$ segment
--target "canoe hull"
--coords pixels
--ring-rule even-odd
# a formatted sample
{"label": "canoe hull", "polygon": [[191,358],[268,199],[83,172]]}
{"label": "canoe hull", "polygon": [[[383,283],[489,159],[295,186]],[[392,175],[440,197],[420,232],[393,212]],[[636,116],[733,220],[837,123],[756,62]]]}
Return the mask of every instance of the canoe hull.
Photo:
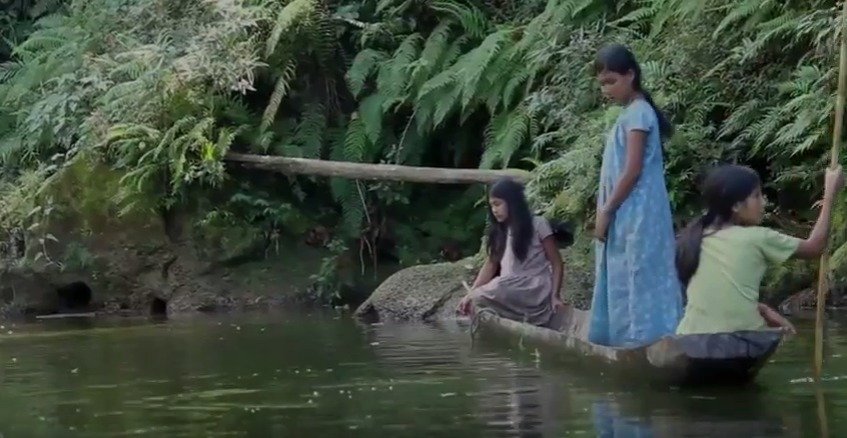
{"label": "canoe hull", "polygon": [[608,372],[634,375],[676,386],[712,385],[721,384],[737,385],[751,382],[780,345],[783,335],[779,330],[750,331],[729,333],[668,336],[653,344],[637,348],[618,348],[599,345],[588,342],[587,335],[588,312],[571,309],[557,316],[550,328],[539,327],[499,317],[492,311],[483,309],[473,316],[472,332],[474,336],[488,337],[492,335],[504,335],[525,345],[530,344],[549,352],[587,360],[594,365],[603,364]]}

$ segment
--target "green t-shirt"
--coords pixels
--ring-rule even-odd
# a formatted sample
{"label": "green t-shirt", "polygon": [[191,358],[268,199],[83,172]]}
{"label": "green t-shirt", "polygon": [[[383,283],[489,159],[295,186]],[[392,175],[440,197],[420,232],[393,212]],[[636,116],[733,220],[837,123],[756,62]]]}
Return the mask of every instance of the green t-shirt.
{"label": "green t-shirt", "polygon": [[759,288],[768,264],[781,264],[795,253],[801,240],[764,227],[750,227],[732,226],[703,238],[699,265],[687,288],[688,300],[683,317],[677,329],[677,334],[716,333],[761,329],[767,324],[758,312]]}

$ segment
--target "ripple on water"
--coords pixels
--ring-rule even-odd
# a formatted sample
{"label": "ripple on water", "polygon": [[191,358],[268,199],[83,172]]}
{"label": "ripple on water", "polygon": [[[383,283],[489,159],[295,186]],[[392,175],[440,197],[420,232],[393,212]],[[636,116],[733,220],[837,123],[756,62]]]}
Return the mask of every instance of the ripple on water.
{"label": "ripple on water", "polygon": [[[526,351],[472,346],[464,327],[385,323],[374,327],[318,316],[270,320],[201,320],[178,324],[177,329],[141,328],[34,337],[14,343],[16,363],[2,374],[4,389],[0,394],[0,432],[10,436],[58,436],[73,428],[94,436],[308,436],[337,437],[354,435],[427,436],[544,436],[613,434],[617,436],[782,436],[815,429],[816,414],[814,393],[803,386],[809,373],[807,351],[797,343],[788,342],[761,374],[762,391],[672,391],[619,383],[589,368],[576,369]],[[847,346],[833,342],[823,385],[835,389],[845,377]],[[845,396],[835,391],[826,394],[830,419],[846,414]],[[83,371],[73,376],[68,372],[75,367]]]}

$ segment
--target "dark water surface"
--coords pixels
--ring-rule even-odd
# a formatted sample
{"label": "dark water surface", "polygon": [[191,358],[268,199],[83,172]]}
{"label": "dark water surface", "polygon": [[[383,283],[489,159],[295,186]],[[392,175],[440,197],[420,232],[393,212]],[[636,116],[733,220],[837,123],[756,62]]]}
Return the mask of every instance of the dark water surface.
{"label": "dark water surface", "polygon": [[[834,319],[828,326],[826,378],[819,386],[809,381],[812,352],[812,325],[800,323],[800,334],[787,342],[761,374],[755,386],[741,389],[682,391],[608,379],[593,370],[536,355],[534,351],[509,350],[479,344],[472,346],[466,328],[457,324],[426,325],[416,324],[365,325],[341,315],[290,313],[191,318],[155,324],[145,321],[100,322],[84,324],[55,321],[23,326],[4,326],[0,335],[0,434],[4,437],[57,436],[278,436],[305,437],[364,436],[470,436],[739,437],[821,436],[822,426],[833,436],[847,436],[847,334],[842,319]],[[825,407],[826,423],[820,422],[820,407]]]}

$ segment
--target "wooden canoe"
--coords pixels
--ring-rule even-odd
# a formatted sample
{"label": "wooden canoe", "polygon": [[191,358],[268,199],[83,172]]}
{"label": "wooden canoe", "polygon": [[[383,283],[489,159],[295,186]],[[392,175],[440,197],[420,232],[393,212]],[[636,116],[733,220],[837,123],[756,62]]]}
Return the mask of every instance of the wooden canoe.
{"label": "wooden canoe", "polygon": [[710,334],[680,335],[667,336],[652,344],[636,348],[618,348],[593,344],[587,340],[589,312],[570,308],[556,315],[549,328],[540,327],[500,317],[490,309],[481,309],[473,314],[471,332],[474,337],[489,337],[499,334],[513,340],[517,338],[522,345],[533,345],[550,352],[588,360],[595,364],[603,364],[613,373],[620,372],[676,386],[728,384],[742,384],[754,380],[759,371],[776,350],[783,338],[783,331],[776,329]]}

